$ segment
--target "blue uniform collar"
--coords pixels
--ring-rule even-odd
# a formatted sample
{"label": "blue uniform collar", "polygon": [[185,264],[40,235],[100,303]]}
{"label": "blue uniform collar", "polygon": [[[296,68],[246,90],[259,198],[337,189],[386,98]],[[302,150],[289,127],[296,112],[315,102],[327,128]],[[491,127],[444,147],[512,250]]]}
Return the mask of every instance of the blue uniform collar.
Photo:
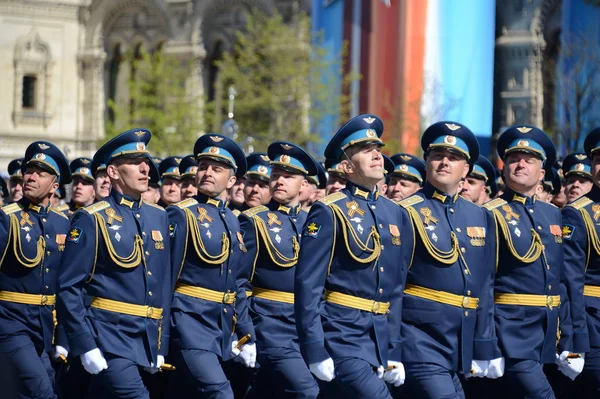
{"label": "blue uniform collar", "polygon": [[458,200],[459,196],[458,192],[453,196],[447,193],[437,190],[430,182],[426,182],[422,190],[426,197],[430,199],[435,199],[443,204],[448,205],[454,204]]}
{"label": "blue uniform collar", "polygon": [[517,202],[523,205],[531,205],[535,203],[537,199],[535,195],[529,197],[522,194],[517,193],[510,189],[511,188],[506,187],[506,191],[504,193],[501,197],[508,202]]}
{"label": "blue uniform collar", "polygon": [[217,208],[222,211],[223,210],[228,207],[229,202],[227,200],[223,200],[218,198],[212,198],[204,194],[199,193],[195,198],[199,203],[204,203],[215,206]]}
{"label": "blue uniform collar", "polygon": [[141,208],[143,202],[141,199],[137,200],[132,199],[132,198],[121,193],[116,190],[111,190],[111,196],[115,201],[118,204],[133,210],[137,210]]}
{"label": "blue uniform collar", "polygon": [[301,205],[299,203],[297,206],[293,207],[288,206],[278,203],[276,200],[272,199],[271,200],[268,205],[268,208],[271,210],[281,211],[281,212],[293,217],[298,215],[300,213],[301,209]]}
{"label": "blue uniform collar", "polygon": [[22,197],[22,199],[18,201],[23,207],[23,209],[32,212],[37,213],[43,216],[48,214],[49,209],[49,205],[45,207],[39,204],[36,204],[31,201],[25,197]]}
{"label": "blue uniform collar", "polygon": [[347,181],[345,190],[348,190],[351,196],[358,197],[368,201],[373,201],[377,200],[380,194],[378,189],[376,186],[375,191],[370,191],[363,187],[349,181]]}

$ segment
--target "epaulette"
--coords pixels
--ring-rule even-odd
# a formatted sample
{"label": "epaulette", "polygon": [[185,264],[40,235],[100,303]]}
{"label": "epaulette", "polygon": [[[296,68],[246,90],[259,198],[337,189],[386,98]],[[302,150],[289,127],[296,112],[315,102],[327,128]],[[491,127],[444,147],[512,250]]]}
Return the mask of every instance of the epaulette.
{"label": "epaulette", "polygon": [[241,213],[239,209],[233,209],[232,212],[235,215],[233,216],[239,217],[239,216]]}
{"label": "epaulette", "polygon": [[337,192],[332,194],[331,194],[319,200],[319,202],[320,202],[327,206],[336,202],[342,199],[346,198],[346,194],[342,192]]}
{"label": "epaulette", "polygon": [[173,204],[181,209],[187,208],[197,204],[199,203],[194,199],[192,198],[188,198],[175,204]]}
{"label": "epaulette", "polygon": [[261,212],[269,210],[269,208],[265,206],[261,205],[249,209],[242,212],[244,215],[250,218],[256,215]]}
{"label": "epaulette", "polygon": [[161,206],[156,204],[154,204],[149,202],[143,201],[144,204],[148,205],[161,210],[164,211],[166,210]]}
{"label": "epaulette", "polygon": [[59,206],[55,208],[53,208],[53,209],[59,212],[69,211],[69,206],[68,204],[64,204]]}
{"label": "epaulette", "polygon": [[309,213],[311,208],[312,207],[308,207],[306,210],[306,208],[302,208],[301,211],[302,212]]}
{"label": "epaulette", "polygon": [[504,199],[500,198],[496,198],[496,199],[489,201],[486,203],[482,205],[485,209],[490,210],[496,209],[497,208],[503,205],[507,204],[507,203]]}
{"label": "epaulette", "polygon": [[424,200],[421,196],[417,195],[414,195],[409,197],[398,202],[398,205],[402,206],[404,208],[412,207],[414,205],[424,201]]}
{"label": "epaulette", "polygon": [[572,207],[578,210],[583,208],[593,202],[592,200],[587,197],[581,197],[575,201],[566,205],[566,206],[571,207]]}
{"label": "epaulette", "polygon": [[6,205],[1,208],[4,213],[8,215],[11,214],[15,213],[21,210],[22,210],[22,208],[19,203],[11,203],[13,204]]}
{"label": "epaulette", "polygon": [[[54,208],[56,209],[50,209],[50,211],[55,213],[63,217],[68,220],[70,218],[62,212],[59,208]],[[68,205],[67,208],[68,210]]]}
{"label": "epaulette", "polygon": [[100,211],[110,207],[110,203],[106,201],[101,201],[88,206],[87,205],[84,209],[87,213],[92,214],[93,214]]}

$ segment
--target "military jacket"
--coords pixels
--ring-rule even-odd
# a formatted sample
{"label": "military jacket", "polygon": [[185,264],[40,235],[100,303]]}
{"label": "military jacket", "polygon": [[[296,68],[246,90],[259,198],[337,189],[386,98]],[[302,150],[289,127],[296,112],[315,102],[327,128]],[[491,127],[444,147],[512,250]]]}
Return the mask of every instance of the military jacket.
{"label": "military jacket", "polygon": [[[47,296],[56,294],[59,264],[65,249],[65,242],[69,228],[69,220],[59,212],[33,203],[24,197],[17,202],[4,206],[0,209],[0,285],[0,291],[12,293],[21,293]],[[50,350],[53,342],[54,332],[53,306],[44,306],[24,304],[0,300],[0,335],[27,334],[38,351]]]}
{"label": "military jacket", "polygon": [[[295,313],[301,352],[309,365],[326,359],[352,356],[363,359],[375,367],[380,365],[387,366],[387,360],[402,361],[400,338],[403,290],[407,271],[411,260],[414,236],[407,213],[395,203],[380,195],[378,191],[370,192],[349,182],[344,190],[321,199],[312,206],[303,230],[299,257],[295,277]],[[389,314],[382,314],[324,301],[324,291],[344,294],[361,299],[390,304]]]}
{"label": "military jacket", "polygon": [[[129,359],[141,366],[148,366],[156,360],[158,354],[167,355],[170,326],[162,321],[169,319],[172,286],[171,282],[169,234],[167,213],[161,208],[123,195],[116,190],[112,190],[111,194],[103,200],[78,211],[73,215],[59,277],[58,316],[66,331],[72,354],[76,356],[98,347],[101,351]],[[156,318],[135,316],[91,306],[95,298],[106,299],[132,305],[140,305],[162,310],[162,317]]]}
{"label": "military jacket", "polygon": [[402,337],[404,361],[408,363],[434,363],[450,370],[470,372],[472,359],[483,360],[492,359],[497,351],[497,343],[493,320],[493,278],[496,256],[494,220],[481,208],[457,195],[448,195],[437,190],[430,183],[426,183],[423,189],[406,199],[400,201],[400,205],[409,211],[417,236],[413,262],[407,278],[408,285],[444,292],[445,299],[450,294],[465,298],[478,298],[477,310],[461,304],[448,304],[413,295],[405,295],[403,313]]}
{"label": "military jacket", "polygon": [[600,270],[600,242],[599,238],[600,226],[600,189],[595,185],[589,193],[564,207],[562,211],[563,221],[563,235],[565,254],[564,262],[567,288],[570,305],[570,311],[573,327],[573,353],[584,353],[589,351],[591,347],[600,347],[600,287]]}
{"label": "military jacket", "polygon": [[[545,363],[554,363],[558,339],[562,333],[565,337],[571,337],[571,322],[567,311],[559,326],[559,308],[556,301],[545,306],[526,306],[498,303],[501,294],[529,294],[554,297],[560,295],[561,307],[569,307],[566,294],[561,214],[558,208],[542,201],[537,201],[535,197],[527,197],[507,189],[501,197],[485,204],[485,208],[491,211],[498,224],[498,245],[499,253],[495,284],[496,305],[495,310],[496,330],[502,355],[507,358],[536,360]],[[559,350],[572,350],[571,338],[562,339]]]}
{"label": "military jacket", "polygon": [[[245,289],[237,283],[241,255],[246,249],[239,227],[239,222],[224,202],[201,194],[166,208],[169,215],[172,249],[172,261],[174,277],[178,284],[204,288],[221,293],[236,293],[235,304],[219,303],[175,292],[173,297],[171,322],[173,343],[177,348],[188,349],[200,349],[210,351],[226,360],[231,358],[231,349],[232,335],[235,329],[240,336],[251,334],[250,342],[254,341],[255,335],[250,318],[247,312]],[[238,307],[244,312],[237,311]]]}
{"label": "military jacket", "polygon": [[[258,206],[244,212],[239,216],[241,230],[247,250],[242,256],[243,272],[250,283],[250,288],[273,290],[293,294],[295,269],[298,259],[302,230],[308,214],[299,207],[288,207],[273,200],[266,206]],[[250,312],[257,335],[257,343],[259,347],[285,347],[299,350],[293,301],[289,303],[251,296],[249,300]]]}

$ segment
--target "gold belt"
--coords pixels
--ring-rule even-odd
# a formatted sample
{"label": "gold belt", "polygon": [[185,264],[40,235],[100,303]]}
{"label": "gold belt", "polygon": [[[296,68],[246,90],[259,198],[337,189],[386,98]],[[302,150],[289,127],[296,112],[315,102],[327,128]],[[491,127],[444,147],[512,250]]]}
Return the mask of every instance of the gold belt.
{"label": "gold belt", "polygon": [[23,304],[48,306],[55,305],[56,301],[56,295],[48,295],[32,294],[20,293],[5,291],[0,291],[0,300],[10,302]]}
{"label": "gold belt", "polygon": [[585,285],[583,290],[584,296],[596,297],[600,297],[600,286],[597,286]]}
{"label": "gold belt", "polygon": [[429,288],[408,284],[407,284],[403,293],[410,295],[448,305],[469,309],[478,309],[479,298],[458,295],[442,291],[434,290]]}
{"label": "gold belt", "polygon": [[508,305],[543,307],[547,306],[550,310],[554,307],[559,307],[561,303],[560,295],[549,296],[545,295],[525,294],[517,294],[499,293],[495,295],[495,304]]}
{"label": "gold belt", "polygon": [[378,302],[346,294],[325,290],[325,300],[328,302],[344,306],[377,314],[386,314],[389,312],[390,302]]}
{"label": "gold belt", "polygon": [[236,296],[236,292],[227,292],[225,293],[204,288],[200,287],[192,286],[178,283],[176,287],[175,292],[189,296],[217,303],[232,304],[235,302]]}
{"label": "gold belt", "polygon": [[156,308],[144,305],[139,305],[107,299],[104,298],[94,297],[91,303],[91,307],[103,310],[134,316],[156,319],[161,319],[163,310],[160,308]]}
{"label": "gold belt", "polygon": [[261,298],[279,302],[289,303],[290,304],[294,304],[294,294],[292,293],[260,288],[254,287],[251,295],[257,298]]}

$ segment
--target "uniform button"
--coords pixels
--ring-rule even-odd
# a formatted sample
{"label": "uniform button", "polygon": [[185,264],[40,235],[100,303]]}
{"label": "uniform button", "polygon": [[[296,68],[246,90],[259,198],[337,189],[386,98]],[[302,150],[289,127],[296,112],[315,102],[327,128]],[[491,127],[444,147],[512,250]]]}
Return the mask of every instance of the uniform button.
{"label": "uniform button", "polygon": [[148,271],[147,274],[148,276],[152,276],[152,272],[150,271]]}
{"label": "uniform button", "polygon": [[548,288],[550,291],[552,289],[552,285],[549,285]]}
{"label": "uniform button", "polygon": [[383,228],[383,226],[380,222],[379,227],[379,228]]}
{"label": "uniform button", "polygon": [[382,292],[383,294],[383,290],[381,287],[378,292],[381,294]]}
{"label": "uniform button", "polygon": [[295,221],[296,223],[297,219],[293,219],[292,219],[294,223]]}
{"label": "uniform button", "polygon": [[533,209],[529,209],[530,214],[531,213],[534,213],[534,210]]}
{"label": "uniform button", "polygon": [[380,267],[380,272],[384,272],[384,267]]}
{"label": "uniform button", "polygon": [[231,252],[229,253],[233,253],[233,249],[229,251]]}
{"label": "uniform button", "polygon": [[454,213],[454,209],[452,208],[450,208],[450,212],[453,213]]}
{"label": "uniform button", "polygon": [[148,294],[150,296],[154,295],[153,294],[152,291],[149,291]]}
{"label": "uniform button", "polygon": [[463,247],[461,247],[461,252],[465,253],[466,251],[467,250]]}
{"label": "uniform button", "polygon": [[49,272],[49,268],[47,268],[45,270],[47,274]]}
{"label": "uniform button", "polygon": [[42,218],[42,221],[45,222],[47,221],[46,218]]}
{"label": "uniform button", "polygon": [[381,245],[381,250],[384,250],[384,245]]}
{"label": "uniform button", "polygon": [[375,205],[371,205],[371,209],[375,210],[376,208],[376,206]]}
{"label": "uniform button", "polygon": [[227,309],[225,307],[223,310],[224,313],[227,313]]}
{"label": "uniform button", "polygon": [[149,255],[150,254],[149,251],[145,251],[145,255]]}
{"label": "uniform button", "polygon": [[45,286],[46,291],[48,288],[49,290],[49,286]]}
{"label": "uniform button", "polygon": [[141,217],[140,214],[136,214],[136,217],[139,218]]}
{"label": "uniform button", "polygon": [[230,269],[228,269],[228,274],[232,274],[232,270]]}
{"label": "uniform button", "polygon": [[541,226],[537,226],[537,229],[541,231],[542,229],[542,227]]}
{"label": "uniform button", "polygon": [[141,233],[143,234],[141,235],[146,236],[146,233],[144,232]]}
{"label": "uniform button", "polygon": [[466,311],[464,312],[465,316],[468,316],[470,314],[468,313],[470,312]]}
{"label": "uniform button", "polygon": [[456,231],[460,233],[461,231],[461,229],[460,228],[456,228]]}
{"label": "uniform button", "polygon": [[45,235],[45,236],[47,239],[50,238],[48,234]]}
{"label": "uniform button", "polygon": [[50,251],[48,251],[47,250],[46,255],[50,255]]}
{"label": "uniform button", "polygon": [[471,291],[469,289],[467,292],[467,296],[470,296],[471,295]]}
{"label": "uniform button", "polygon": [[464,269],[464,273],[468,275],[469,274],[469,270],[468,269]]}

